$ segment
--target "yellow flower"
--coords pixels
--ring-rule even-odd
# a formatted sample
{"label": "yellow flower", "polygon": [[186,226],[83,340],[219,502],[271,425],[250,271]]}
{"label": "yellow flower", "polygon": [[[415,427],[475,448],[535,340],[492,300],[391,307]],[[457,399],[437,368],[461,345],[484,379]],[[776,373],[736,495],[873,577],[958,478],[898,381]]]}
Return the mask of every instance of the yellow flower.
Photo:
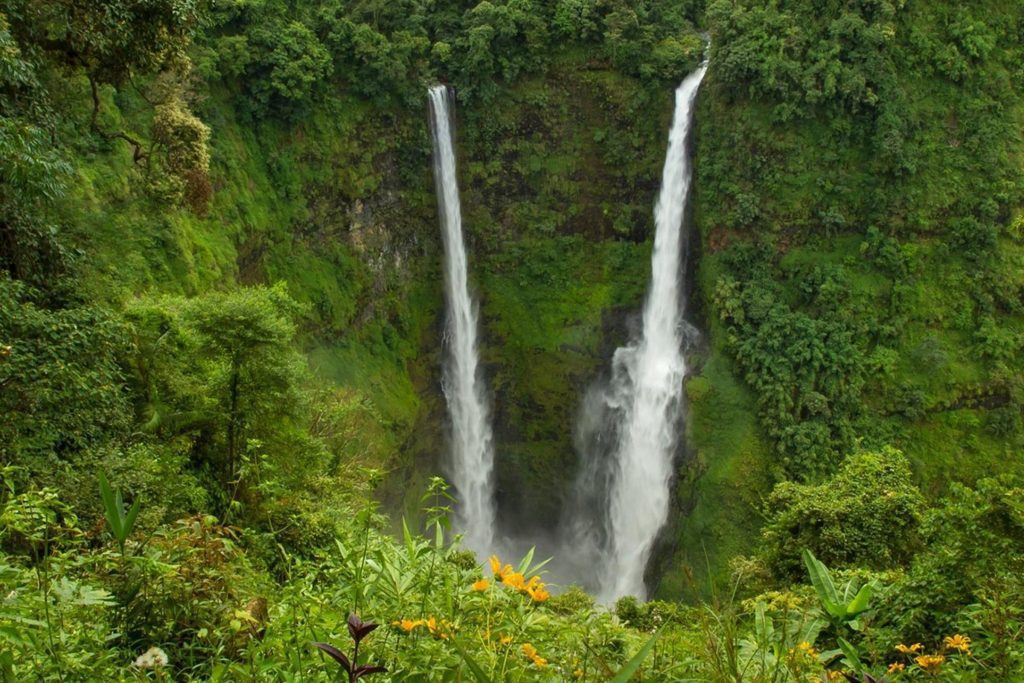
{"label": "yellow flower", "polygon": [[900,662],[896,662],[898,663],[893,663],[889,665],[888,670],[889,673],[895,673],[903,671],[905,668],[905,664]]}
{"label": "yellow flower", "polygon": [[970,637],[959,634],[956,634],[951,637],[948,636],[944,638],[944,644],[946,648],[956,650],[970,655],[970,649],[971,641]]}
{"label": "yellow flower", "polygon": [[931,673],[937,672],[945,660],[945,656],[936,654],[937,655],[921,655],[915,658],[915,662],[923,669]]}
{"label": "yellow flower", "polygon": [[544,668],[547,664],[547,660],[539,655],[535,647],[529,643],[525,643],[521,648],[521,650],[525,656],[529,659],[539,668]]}
{"label": "yellow flower", "polygon": [[843,672],[837,671],[828,671],[827,673],[829,682],[836,681],[840,681],[844,680]]}
{"label": "yellow flower", "polygon": [[921,643],[916,643],[910,646],[900,643],[894,648],[898,651],[904,654],[914,654],[922,651],[923,647]]}
{"label": "yellow flower", "polygon": [[573,673],[573,677],[577,679],[581,679],[583,676],[583,671],[580,669],[576,669]]}
{"label": "yellow flower", "polygon": [[437,623],[435,617],[430,617],[424,622],[431,633],[435,632],[437,628]]}
{"label": "yellow flower", "polygon": [[404,619],[399,621],[395,621],[392,623],[400,628],[405,632],[408,633],[415,629],[416,627],[424,624],[423,620],[414,620]]}
{"label": "yellow flower", "polygon": [[792,657],[806,657],[812,659],[817,659],[818,653],[812,645],[808,642],[805,641],[798,644],[796,648],[792,648],[788,650],[788,654]]}
{"label": "yellow flower", "polygon": [[477,592],[481,592],[486,591],[490,584],[490,582],[486,579],[480,579],[472,584],[472,589]]}
{"label": "yellow flower", "polygon": [[503,645],[509,645],[512,641],[512,637],[507,635],[501,637],[499,642]]}
{"label": "yellow flower", "polygon": [[492,555],[489,559],[490,565],[492,572],[495,576],[500,576],[502,572],[501,571],[501,564],[499,559],[496,555]]}
{"label": "yellow flower", "polygon": [[544,584],[540,584],[537,586],[532,587],[528,586],[526,590],[533,601],[538,602],[544,602],[550,598],[550,594],[544,589]]}
{"label": "yellow flower", "polygon": [[501,578],[502,583],[517,590],[524,590],[526,585],[523,575],[519,573],[511,571],[510,565],[508,568],[508,572],[503,574]]}

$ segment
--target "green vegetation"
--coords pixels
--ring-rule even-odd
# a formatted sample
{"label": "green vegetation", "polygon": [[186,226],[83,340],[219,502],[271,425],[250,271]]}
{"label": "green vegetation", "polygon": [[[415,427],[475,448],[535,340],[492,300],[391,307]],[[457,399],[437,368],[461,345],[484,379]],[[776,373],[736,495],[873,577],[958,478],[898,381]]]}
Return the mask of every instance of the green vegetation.
{"label": "green vegetation", "polygon": [[[256,1],[8,0],[0,8],[0,680],[380,680],[787,681],[856,680],[1017,680],[1024,670],[1024,459],[1024,135],[1024,13],[1019,2],[739,0]],[[658,601],[602,607],[576,588],[543,586],[534,558],[482,570],[446,533],[448,501],[436,473],[445,436],[440,386],[442,291],[424,92],[432,82],[451,83],[458,97],[459,163],[472,278],[481,303],[484,370],[493,393],[502,517],[518,529],[551,526],[576,467],[571,434],[580,395],[626,336],[648,280],[651,218],[675,85],[705,49],[698,30],[712,34],[711,65],[698,102],[694,220],[698,239],[690,309],[707,335],[688,379],[688,455],[679,472],[673,514],[652,568]]]}
{"label": "green vegetation", "polygon": [[[705,21],[715,41],[698,111],[696,218],[704,246],[698,278],[715,354],[729,355],[751,395],[766,448],[752,466],[728,479],[744,490],[752,472],[770,472],[770,480],[818,484],[858,448],[904,450],[924,493],[935,498],[953,481],[971,484],[994,473],[1020,473],[1021,284],[1019,218],[1024,199],[1020,28],[1024,17],[1014,3],[969,8],[959,3],[849,2],[812,3],[724,0],[708,4]],[[708,463],[711,477],[742,455],[722,444],[744,420],[731,415],[704,434],[699,400],[695,404],[697,462]],[[748,533],[729,546],[750,542],[749,528],[732,523],[724,501],[712,493],[707,506],[698,498],[693,514]],[[701,569],[688,538],[687,563]]]}

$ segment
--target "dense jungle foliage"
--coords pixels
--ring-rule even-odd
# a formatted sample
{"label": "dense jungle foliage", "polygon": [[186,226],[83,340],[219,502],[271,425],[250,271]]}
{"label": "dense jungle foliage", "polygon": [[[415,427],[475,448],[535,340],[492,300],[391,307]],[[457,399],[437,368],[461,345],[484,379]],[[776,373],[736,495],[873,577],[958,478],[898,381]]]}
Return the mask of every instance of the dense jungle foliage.
{"label": "dense jungle foliage", "polygon": [[[0,675],[5,681],[648,680],[655,681],[1024,680],[1024,366],[1024,6],[1014,0],[969,4],[943,0],[432,0],[0,0]],[[697,105],[689,315],[705,332],[687,380],[689,446],[680,461],[674,512],[649,573],[658,601],[600,606],[576,587],[543,585],[543,557],[497,558],[483,568],[446,533],[450,499],[440,478],[445,419],[440,383],[443,292],[424,93],[439,80],[457,92],[460,183],[497,437],[499,510],[508,530],[542,529],[558,515],[576,464],[571,431],[581,394],[634,326],[647,282],[652,219],[675,84],[699,62],[708,36],[710,65]]]}

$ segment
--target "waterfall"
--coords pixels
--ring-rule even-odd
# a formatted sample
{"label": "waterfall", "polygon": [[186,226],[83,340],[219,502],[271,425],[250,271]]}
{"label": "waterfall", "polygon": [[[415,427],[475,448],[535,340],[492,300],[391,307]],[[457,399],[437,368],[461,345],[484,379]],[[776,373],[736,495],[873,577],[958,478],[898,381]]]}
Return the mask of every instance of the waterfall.
{"label": "waterfall", "polygon": [[455,528],[464,534],[465,545],[480,555],[488,551],[492,545],[495,514],[493,499],[493,449],[488,407],[482,380],[480,376],[477,343],[478,326],[476,305],[469,291],[467,272],[467,258],[463,235],[453,138],[452,98],[447,87],[439,85],[429,89],[435,185],[445,253],[445,275],[447,316],[446,339],[448,352],[443,371],[443,388],[452,425],[449,471],[458,501],[455,512]]}
{"label": "waterfall", "polygon": [[583,402],[577,433],[577,446],[583,461],[566,530],[569,546],[575,548],[577,565],[592,578],[601,599],[609,601],[628,594],[646,599],[643,576],[658,534],[668,519],[675,456],[682,429],[683,380],[685,372],[682,273],[684,244],[682,230],[692,172],[687,145],[697,91],[707,67],[705,63],[685,78],[675,92],[675,108],[659,196],[655,209],[655,232],[650,289],[644,306],[640,338],[615,351],[609,379],[591,388]]}

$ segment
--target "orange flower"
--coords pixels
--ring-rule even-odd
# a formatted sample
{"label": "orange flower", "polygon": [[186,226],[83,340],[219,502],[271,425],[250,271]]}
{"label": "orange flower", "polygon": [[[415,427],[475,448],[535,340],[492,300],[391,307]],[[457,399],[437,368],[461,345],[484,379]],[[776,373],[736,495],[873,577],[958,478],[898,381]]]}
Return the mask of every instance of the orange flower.
{"label": "orange flower", "polygon": [[529,643],[525,643],[521,648],[521,650],[525,656],[529,659],[539,668],[544,668],[547,664],[547,660],[539,655],[535,647]]}
{"label": "orange flower", "polygon": [[923,647],[921,643],[916,643],[910,646],[905,645],[901,643],[894,648],[898,651],[904,654],[914,654],[922,651]]}
{"label": "orange flower", "polygon": [[526,590],[533,601],[538,602],[544,602],[550,598],[550,594],[544,589],[544,584],[532,587],[528,586]]}
{"label": "orange flower", "polygon": [[970,637],[959,634],[955,634],[952,638],[948,636],[944,638],[944,644],[946,648],[956,650],[963,653],[970,654],[970,649],[971,641]]}
{"label": "orange flower", "polygon": [[511,571],[510,565],[508,568],[508,572],[503,574],[501,578],[502,583],[517,590],[525,590],[525,581],[523,575],[519,573]]}
{"label": "orange flower", "polygon": [[492,555],[489,559],[490,565],[492,572],[495,576],[500,576],[502,573],[501,568],[501,564],[499,559],[496,555]]}
{"label": "orange flower", "polygon": [[889,673],[895,673],[903,671],[905,668],[905,664],[900,662],[896,662],[898,663],[893,663],[889,665],[888,670]]}
{"label": "orange flower", "polygon": [[406,633],[412,632],[415,628],[424,624],[423,620],[414,620],[405,619],[398,621],[394,621],[393,625],[397,626]]}
{"label": "orange flower", "polygon": [[473,591],[480,592],[486,591],[490,584],[490,582],[486,579],[480,579],[472,584]]}
{"label": "orange flower", "polygon": [[915,658],[915,662],[923,669],[930,673],[933,673],[937,672],[945,660],[945,656],[936,654],[937,655],[921,655]]}

